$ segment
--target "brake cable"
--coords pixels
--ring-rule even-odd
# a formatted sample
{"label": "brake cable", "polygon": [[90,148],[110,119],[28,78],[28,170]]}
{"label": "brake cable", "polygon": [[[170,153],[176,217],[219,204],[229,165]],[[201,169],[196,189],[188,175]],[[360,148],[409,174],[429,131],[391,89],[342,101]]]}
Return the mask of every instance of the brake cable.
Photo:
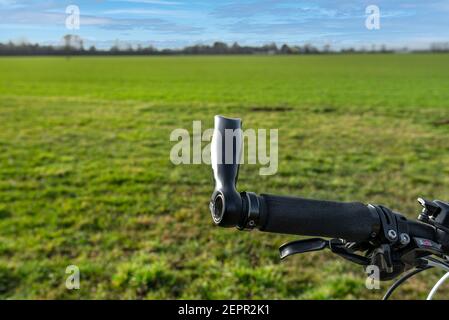
{"label": "brake cable", "polygon": [[427,266],[419,268],[418,268],[408,273],[407,273],[402,276],[396,281],[393,284],[387,291],[382,299],[383,300],[388,300],[392,293],[401,285],[407,280],[410,278],[423,271],[433,268],[433,266]]}
{"label": "brake cable", "polygon": [[435,267],[448,271],[435,285],[432,289],[427,297],[427,300],[431,300],[438,289],[449,277],[449,265],[444,261],[439,260],[432,257],[427,257],[422,259],[428,264],[425,266],[419,267],[408,273],[402,276],[395,282],[393,284],[387,291],[382,299],[383,300],[388,300],[392,293],[401,285],[407,280],[412,277],[421,272]]}
{"label": "brake cable", "polygon": [[[428,264],[428,266],[432,265],[436,267],[438,267],[446,271],[449,271],[449,266],[446,262],[430,257],[428,257],[424,260],[427,260]],[[439,288],[449,277],[449,272],[447,272],[434,286],[431,290],[426,300],[432,300],[435,294]]]}
{"label": "brake cable", "polygon": [[432,300],[436,292],[439,288],[449,277],[449,272],[447,272],[435,285],[431,290],[426,300]]}

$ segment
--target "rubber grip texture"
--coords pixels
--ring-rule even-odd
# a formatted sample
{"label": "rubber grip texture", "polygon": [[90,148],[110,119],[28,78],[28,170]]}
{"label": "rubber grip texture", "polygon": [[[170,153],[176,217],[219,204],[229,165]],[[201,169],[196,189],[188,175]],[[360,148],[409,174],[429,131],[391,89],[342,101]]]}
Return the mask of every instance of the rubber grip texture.
{"label": "rubber grip texture", "polygon": [[295,197],[279,196],[262,194],[263,210],[261,217],[260,230],[270,232],[309,236],[314,236],[340,238],[350,241],[364,241],[370,238],[372,232],[378,228],[380,221],[378,216],[370,211],[366,205],[358,202],[339,202],[314,200]]}

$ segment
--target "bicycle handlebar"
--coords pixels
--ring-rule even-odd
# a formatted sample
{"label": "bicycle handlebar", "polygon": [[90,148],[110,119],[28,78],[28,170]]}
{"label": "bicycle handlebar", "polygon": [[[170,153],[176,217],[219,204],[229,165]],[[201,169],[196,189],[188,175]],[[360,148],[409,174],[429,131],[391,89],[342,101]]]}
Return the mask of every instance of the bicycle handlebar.
{"label": "bicycle handlebar", "polygon": [[[340,238],[354,242],[359,242],[371,239],[381,231],[382,221],[378,212],[361,203],[355,202],[346,203],[342,202],[324,201],[264,194],[259,195],[249,192],[238,193],[236,186],[237,182],[243,139],[241,119],[237,119],[215,116],[215,130],[211,145],[211,161],[216,185],[211,199],[210,208],[214,222],[218,225],[225,227],[236,226],[241,229],[258,227],[261,231],[289,234]],[[421,237],[432,240],[435,238],[435,229],[427,224],[411,221],[406,221],[411,237]]]}
{"label": "bicycle handlebar", "polygon": [[351,241],[365,241],[374,233],[378,233],[379,229],[379,218],[376,214],[369,210],[367,206],[358,202],[339,202],[314,200],[295,197],[280,196],[263,194],[260,196],[265,204],[261,213],[262,218],[259,229],[262,231],[291,234],[310,236],[317,236],[341,238]]}
{"label": "bicycle handlebar", "polygon": [[[424,208],[417,221],[408,220],[403,216],[382,206],[368,205],[358,202],[342,202],[315,200],[295,197],[264,194],[258,195],[251,192],[238,192],[237,185],[239,165],[243,151],[243,142],[242,123],[240,119],[216,116],[214,133],[211,145],[211,161],[215,182],[215,186],[210,203],[210,210],[215,224],[224,227],[236,227],[240,229],[258,229],[265,232],[331,238],[338,238],[328,241],[321,239],[312,239],[313,248],[321,249],[327,246],[333,252],[351,261],[362,265],[373,264],[380,268],[380,276],[382,280],[390,280],[408,268],[420,266],[422,257],[431,254],[441,256],[449,251],[449,203],[421,199],[420,203]],[[300,240],[286,245],[290,254],[312,251],[310,241]],[[365,256],[355,254],[356,251],[365,252]]]}
{"label": "bicycle handlebar", "polygon": [[[344,239],[353,242],[360,242],[367,241],[375,235],[378,235],[381,228],[381,223],[380,218],[376,212],[369,209],[367,205],[359,202],[339,202],[307,199],[298,197],[289,197],[263,194],[259,196],[260,210],[260,218],[258,226],[259,230],[267,232],[290,234],[306,236],[316,236],[338,238]],[[432,226],[417,221],[407,220],[410,236],[424,238],[434,240],[436,235],[435,230]]]}

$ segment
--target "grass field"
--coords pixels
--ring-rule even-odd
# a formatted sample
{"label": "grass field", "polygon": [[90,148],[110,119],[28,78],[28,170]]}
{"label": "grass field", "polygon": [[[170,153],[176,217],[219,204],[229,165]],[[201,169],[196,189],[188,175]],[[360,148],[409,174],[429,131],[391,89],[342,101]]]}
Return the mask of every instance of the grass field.
{"label": "grass field", "polygon": [[[177,127],[192,130],[192,120],[203,120],[203,127],[212,127],[214,114],[242,117],[246,128],[279,128],[279,170],[275,176],[260,177],[256,164],[241,167],[239,186],[241,190],[327,199],[381,203],[414,218],[420,212],[415,198],[419,196],[449,200],[449,55],[360,55],[274,57],[262,56],[228,57],[0,58],[0,298],[146,298],[311,298],[328,299],[380,298],[383,292],[366,290],[364,270],[328,253],[295,256],[281,263],[278,258],[277,246],[296,237],[214,228],[209,215],[208,202],[213,186],[211,170],[207,165],[174,166],[170,161],[170,132]],[[441,272],[429,272],[406,284],[395,298],[422,298]],[[70,291],[65,288],[65,267],[72,264],[79,266],[81,273],[81,289]],[[449,286],[441,297],[449,297]]]}

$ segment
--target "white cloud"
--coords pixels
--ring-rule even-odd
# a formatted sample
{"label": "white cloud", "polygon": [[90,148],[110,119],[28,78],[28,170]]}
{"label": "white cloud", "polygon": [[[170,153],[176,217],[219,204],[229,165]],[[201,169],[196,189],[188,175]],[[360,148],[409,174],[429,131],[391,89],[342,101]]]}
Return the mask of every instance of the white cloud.
{"label": "white cloud", "polygon": [[167,10],[149,9],[113,9],[111,10],[107,10],[102,12],[105,14],[118,15],[125,14],[146,15],[172,15],[178,12],[178,11]]}
{"label": "white cloud", "polygon": [[19,1],[15,0],[0,0],[0,7],[2,7],[2,9],[14,9],[26,7],[24,3],[19,3]]}
{"label": "white cloud", "polygon": [[114,2],[125,2],[140,3],[149,4],[166,5],[178,5],[182,3],[178,2],[170,1],[156,0],[117,0]]}
{"label": "white cloud", "polygon": [[17,2],[14,0],[0,0],[0,5],[5,6],[9,6],[14,4]]}
{"label": "white cloud", "polygon": [[122,9],[113,9],[102,11],[102,14],[109,15],[120,15],[125,16],[129,15],[142,16],[158,16],[162,18],[167,17],[176,18],[180,18],[199,19],[204,18],[204,14],[200,12],[185,10],[177,10],[155,9],[133,8],[126,8]]}

